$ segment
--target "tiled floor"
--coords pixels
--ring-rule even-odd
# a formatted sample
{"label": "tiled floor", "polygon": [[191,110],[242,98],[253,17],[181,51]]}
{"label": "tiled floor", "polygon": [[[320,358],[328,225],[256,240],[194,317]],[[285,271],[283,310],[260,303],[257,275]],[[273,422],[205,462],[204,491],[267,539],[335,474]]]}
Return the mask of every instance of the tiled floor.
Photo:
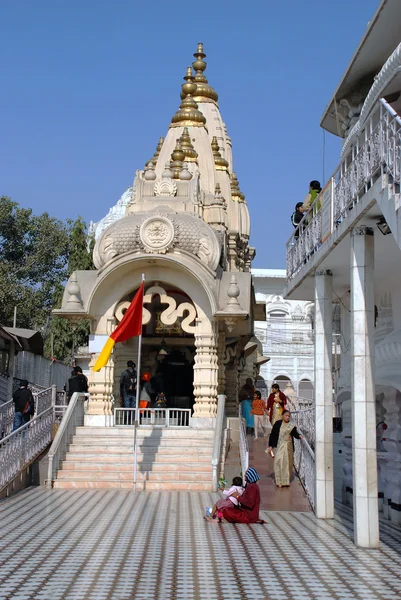
{"label": "tiled floor", "polygon": [[206,523],[202,517],[205,506],[210,506],[216,496],[205,492],[135,493],[126,491],[46,490],[42,488],[31,488],[0,503],[0,600],[123,600],[134,599],[171,600],[332,599],[396,599],[401,597],[401,545],[398,533],[386,524],[383,528],[381,550],[356,549],[351,538],[352,523],[348,509],[341,509],[334,521],[318,521],[311,512],[262,512],[269,524],[254,526]]}

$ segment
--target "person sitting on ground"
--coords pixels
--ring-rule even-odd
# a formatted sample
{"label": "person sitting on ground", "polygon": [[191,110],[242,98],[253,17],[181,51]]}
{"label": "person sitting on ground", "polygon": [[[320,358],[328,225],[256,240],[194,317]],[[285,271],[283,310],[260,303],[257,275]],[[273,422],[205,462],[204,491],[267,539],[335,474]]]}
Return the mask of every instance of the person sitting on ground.
{"label": "person sitting on ground", "polygon": [[268,414],[267,406],[265,400],[262,400],[261,393],[259,390],[255,390],[253,397],[252,408],[251,413],[254,417],[254,434],[255,440],[258,440],[258,434],[259,424],[261,427],[263,432],[263,436],[266,437],[266,429],[264,421],[265,415]]}
{"label": "person sitting on ground", "polygon": [[21,380],[19,388],[14,393],[12,397],[14,404],[14,418],[12,431],[15,431],[30,421],[30,417],[34,414],[34,399],[31,391],[28,387],[28,380]]}
{"label": "person sitting on ground", "polygon": [[[286,410],[282,414],[282,419],[277,421],[274,425],[269,438],[269,446],[268,450],[274,458],[274,470],[276,487],[289,487],[293,468],[294,456],[294,438],[303,440],[303,436],[299,434],[294,423],[290,421],[290,412]],[[273,455],[273,448],[276,448],[276,452]]]}
{"label": "person sitting on ground", "polygon": [[[224,508],[230,507],[233,505],[238,506],[238,497],[242,496],[244,491],[243,482],[241,477],[238,476],[233,478],[231,487],[227,490],[223,489],[222,494],[223,492],[224,497],[217,501],[212,510],[211,517],[203,517],[207,520],[218,518],[221,523],[221,510]],[[237,494],[234,497],[233,494]]]}
{"label": "person sitting on ground", "polygon": [[292,213],[291,218],[291,222],[294,227],[296,230],[294,234],[294,238],[297,239],[299,238],[299,227],[298,229],[299,224],[303,218],[304,216],[303,202],[298,202],[295,207],[295,211]]}
{"label": "person sitting on ground", "polygon": [[120,396],[123,408],[136,408],[136,394],[137,376],[136,367],[135,363],[131,359],[127,363],[127,369],[123,371],[120,377]]}
{"label": "person sitting on ground", "polygon": [[237,498],[238,502],[237,506],[232,505],[222,509],[222,517],[229,522],[234,523],[256,523],[263,524],[266,522],[259,518],[260,500],[260,490],[257,482],[260,478],[255,468],[249,467],[245,474],[246,485],[243,494],[241,495],[236,492],[232,493],[232,497]]}
{"label": "person sitting on ground", "polygon": [[312,209],[316,212],[321,208],[319,200],[317,206],[315,206],[317,198],[322,190],[320,182],[316,180],[311,180],[309,187],[309,192],[306,197],[302,206],[304,214],[308,212]]}

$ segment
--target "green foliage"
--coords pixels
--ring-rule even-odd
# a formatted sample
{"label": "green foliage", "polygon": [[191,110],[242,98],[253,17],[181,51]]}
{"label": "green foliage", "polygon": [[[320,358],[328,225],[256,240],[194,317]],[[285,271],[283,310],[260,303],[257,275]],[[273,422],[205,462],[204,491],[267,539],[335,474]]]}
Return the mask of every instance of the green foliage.
{"label": "green foliage", "polygon": [[74,332],[68,320],[52,316],[52,308],[60,308],[64,289],[63,284],[74,270],[86,270],[95,269],[92,260],[93,240],[88,244],[85,221],[79,216],[74,223],[69,220],[64,222],[54,218],[45,213],[39,216],[33,215],[31,210],[22,208],[8,197],[0,197],[0,324],[12,327],[14,306],[17,306],[17,326],[40,330],[45,340],[45,352],[50,357],[52,353],[59,360],[69,361],[73,348],[86,344],[89,331],[89,321],[82,320]]}

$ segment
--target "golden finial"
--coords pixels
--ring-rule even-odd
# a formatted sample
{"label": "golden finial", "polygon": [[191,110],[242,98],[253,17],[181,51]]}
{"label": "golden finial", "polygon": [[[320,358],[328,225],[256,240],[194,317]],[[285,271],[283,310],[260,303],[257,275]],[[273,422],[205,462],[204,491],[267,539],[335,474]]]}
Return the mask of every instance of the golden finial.
{"label": "golden finial", "polygon": [[187,82],[182,85],[182,101],[179,109],[173,117],[170,127],[195,126],[201,127],[205,125],[206,120],[203,114],[198,110],[198,106],[193,96],[197,89],[192,73],[192,68],[188,67],[184,80]]}
{"label": "golden finial", "polygon": [[231,192],[232,198],[238,202],[244,202],[245,198],[245,195],[240,191],[238,179],[237,178],[235,173],[234,171],[231,175],[230,182]]}
{"label": "golden finial", "polygon": [[189,133],[188,128],[185,126],[183,132],[179,140],[182,150],[185,155],[185,160],[188,162],[197,162],[198,155],[193,146]]}
{"label": "golden finial", "polygon": [[213,154],[216,170],[222,170],[226,171],[228,168],[228,161],[226,160],[221,156],[219,144],[218,144],[216,136],[213,136],[211,146]]}
{"label": "golden finial", "polygon": [[179,175],[182,169],[184,160],[185,160],[185,155],[181,147],[180,141],[177,139],[175,148],[171,156],[171,162],[170,167],[173,173],[172,178],[175,179],[179,179]]}
{"label": "golden finial", "polygon": [[194,97],[197,102],[212,102],[217,104],[218,98],[218,94],[208,83],[208,81],[204,74],[207,64],[203,59],[207,56],[203,51],[203,43],[198,44],[197,52],[194,54],[195,60],[192,65],[195,72],[194,81],[196,85],[196,90]]}
{"label": "golden finial", "polygon": [[147,162],[145,166],[147,166],[151,163],[155,166],[156,166],[159,155],[164,142],[164,137],[161,136],[158,143],[153,157]]}

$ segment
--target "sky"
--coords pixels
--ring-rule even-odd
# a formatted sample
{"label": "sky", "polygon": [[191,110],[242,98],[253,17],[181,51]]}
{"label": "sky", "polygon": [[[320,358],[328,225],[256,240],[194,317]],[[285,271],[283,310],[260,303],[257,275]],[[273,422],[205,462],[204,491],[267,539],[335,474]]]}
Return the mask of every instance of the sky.
{"label": "sky", "polygon": [[0,7],[1,60],[0,131],[0,193],[37,213],[46,212],[61,219],[83,217],[87,223],[102,218],[131,184],[135,174],[153,154],[159,137],[166,134],[172,116],[179,106],[182,79],[200,40],[204,43],[208,66],[206,76],[219,95],[219,106],[233,144],[234,167],[251,214],[251,244],[256,247],[255,268],[285,268],[285,244],[292,231],[290,217],[296,202],[304,200],[310,179],[323,180],[323,157],[325,181],[340,160],[340,139],[325,133],[325,157],[320,119],[380,0],[337,0],[331,3],[320,0],[266,0],[218,2],[210,0],[197,1],[81,0],[2,0]]}

